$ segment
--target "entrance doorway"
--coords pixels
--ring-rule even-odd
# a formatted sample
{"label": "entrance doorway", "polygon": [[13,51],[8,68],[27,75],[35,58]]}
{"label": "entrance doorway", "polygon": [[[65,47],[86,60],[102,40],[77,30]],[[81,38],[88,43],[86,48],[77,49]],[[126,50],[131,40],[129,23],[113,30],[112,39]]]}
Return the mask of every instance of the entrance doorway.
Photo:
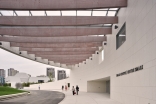
{"label": "entrance doorway", "polygon": [[110,94],[110,77],[105,77],[107,78],[103,78],[94,80],[87,81],[87,92],[98,93],[105,93]]}

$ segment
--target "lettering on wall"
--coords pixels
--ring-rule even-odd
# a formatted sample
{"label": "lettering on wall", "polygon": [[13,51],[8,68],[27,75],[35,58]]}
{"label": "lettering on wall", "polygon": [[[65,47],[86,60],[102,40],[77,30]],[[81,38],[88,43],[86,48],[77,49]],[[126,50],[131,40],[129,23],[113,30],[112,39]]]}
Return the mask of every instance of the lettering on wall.
{"label": "lettering on wall", "polygon": [[143,65],[140,66],[132,69],[131,69],[121,73],[117,74],[116,73],[116,77],[123,76],[124,75],[131,74],[131,73],[139,71],[143,69]]}

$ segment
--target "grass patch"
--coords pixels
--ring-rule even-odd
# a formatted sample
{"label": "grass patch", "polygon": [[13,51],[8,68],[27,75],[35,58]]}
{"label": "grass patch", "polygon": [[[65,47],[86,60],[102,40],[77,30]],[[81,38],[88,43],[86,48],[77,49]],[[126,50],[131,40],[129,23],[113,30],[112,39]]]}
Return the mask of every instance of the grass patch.
{"label": "grass patch", "polygon": [[14,88],[8,87],[4,87],[0,86],[0,96],[5,95],[15,94],[20,93],[26,92],[28,91],[19,90]]}

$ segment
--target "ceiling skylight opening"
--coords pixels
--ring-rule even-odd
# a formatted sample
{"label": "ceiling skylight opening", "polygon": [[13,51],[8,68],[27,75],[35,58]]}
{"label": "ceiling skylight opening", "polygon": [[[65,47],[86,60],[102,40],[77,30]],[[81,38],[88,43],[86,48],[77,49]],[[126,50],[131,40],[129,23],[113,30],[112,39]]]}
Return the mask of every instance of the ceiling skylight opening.
{"label": "ceiling skylight opening", "polygon": [[1,10],[0,12],[1,12],[3,16],[13,16],[13,11],[9,10]]}
{"label": "ceiling skylight opening", "polygon": [[45,16],[45,11],[31,11],[32,15],[35,16]]}
{"label": "ceiling skylight opening", "polygon": [[107,16],[115,16],[116,12],[117,11],[109,11]]}
{"label": "ceiling skylight opening", "polygon": [[104,24],[104,26],[111,26],[113,24]]}
{"label": "ceiling skylight opening", "polygon": [[93,16],[106,16],[106,13],[108,12],[104,11],[93,11]]}
{"label": "ceiling skylight opening", "polygon": [[111,8],[108,10],[118,10],[120,8]]}
{"label": "ceiling skylight opening", "polygon": [[91,11],[77,11],[77,16],[91,16],[91,12],[93,11],[89,10]]}
{"label": "ceiling skylight opening", "polygon": [[76,16],[76,11],[62,11],[62,16]]}
{"label": "ceiling skylight opening", "polygon": [[49,16],[61,16],[60,11],[46,11],[48,17]]}
{"label": "ceiling skylight opening", "polygon": [[30,16],[29,11],[14,11],[16,12],[18,16],[29,16],[29,14]]}
{"label": "ceiling skylight opening", "polygon": [[98,27],[102,27],[104,25],[102,24],[97,24],[93,25],[90,25],[96,27],[97,26]]}
{"label": "ceiling skylight opening", "polygon": [[103,37],[105,35],[99,35],[97,36]]}
{"label": "ceiling skylight opening", "polygon": [[103,9],[92,9],[94,10],[98,10],[107,11],[108,9],[109,8],[105,8]]}

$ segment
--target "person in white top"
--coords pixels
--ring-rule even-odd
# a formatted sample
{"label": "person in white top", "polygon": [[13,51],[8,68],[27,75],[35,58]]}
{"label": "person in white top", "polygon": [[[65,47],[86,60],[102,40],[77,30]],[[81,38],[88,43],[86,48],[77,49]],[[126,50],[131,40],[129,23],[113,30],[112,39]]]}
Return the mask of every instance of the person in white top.
{"label": "person in white top", "polygon": [[74,85],[72,89],[73,95],[75,94],[75,90]]}

